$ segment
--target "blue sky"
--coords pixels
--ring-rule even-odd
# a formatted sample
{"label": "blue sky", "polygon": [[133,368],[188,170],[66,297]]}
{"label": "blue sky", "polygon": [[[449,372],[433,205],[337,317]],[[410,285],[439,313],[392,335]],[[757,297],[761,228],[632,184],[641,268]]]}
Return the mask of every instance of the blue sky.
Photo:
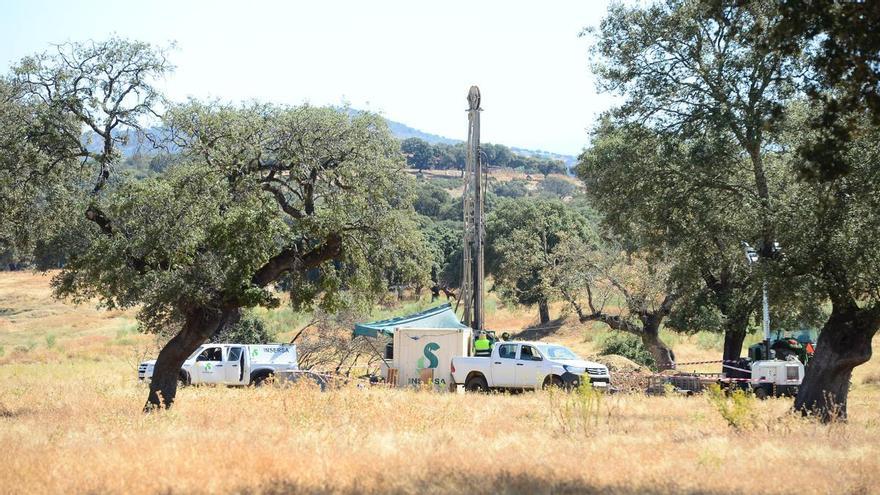
{"label": "blue sky", "polygon": [[598,24],[607,7],[606,0],[560,1],[340,1],[171,1],[117,2],[32,0],[28,1],[0,0],[0,62],[5,70],[22,56],[49,49],[51,43],[104,38],[113,33],[162,45],[177,42],[170,59],[178,68],[161,83],[170,98],[217,98],[228,101],[256,100],[292,104],[307,102],[318,105],[347,103],[356,108],[368,109],[424,131],[464,140],[466,136],[466,94],[471,83],[481,87],[483,141],[576,155],[588,143],[588,130],[597,115],[612,103],[610,96],[597,94],[588,66],[588,40],[577,36],[584,27]]}

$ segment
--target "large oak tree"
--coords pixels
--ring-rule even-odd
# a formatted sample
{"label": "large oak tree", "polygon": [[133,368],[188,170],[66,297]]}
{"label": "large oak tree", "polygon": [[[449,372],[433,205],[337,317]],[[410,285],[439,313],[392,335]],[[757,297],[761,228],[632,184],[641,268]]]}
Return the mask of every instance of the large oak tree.
{"label": "large oak tree", "polygon": [[192,102],[171,109],[165,119],[183,161],[164,176],[122,185],[106,196],[105,221],[94,234],[88,249],[69,263],[55,281],[58,294],[101,298],[106,305],[124,307],[142,304],[140,318],[149,330],[171,329],[174,336],[160,352],[151,384],[148,407],[173,402],[182,361],[213,334],[238,317],[240,308],[278,305],[278,297],[272,287],[283,280],[295,309],[307,309],[316,304],[328,311],[366,300],[387,289],[386,270],[408,267],[412,278],[424,278],[417,263],[400,262],[421,256],[422,238],[411,220],[411,189],[399,148],[380,117],[369,114],[355,114],[326,108],[257,106],[238,107]]}
{"label": "large oak tree", "polygon": [[[165,173],[138,182],[116,172],[121,145],[150,118],[158,117],[165,104],[154,83],[171,69],[163,51],[144,43],[115,38],[107,41],[63,44],[52,52],[24,59],[13,71],[14,111],[38,116],[38,126],[11,128],[12,138],[33,129],[32,141],[50,143],[37,159],[12,160],[3,175],[4,183],[48,170],[58,176],[28,194],[16,196],[18,206],[40,203],[37,192],[58,186],[80,200],[75,217],[54,213],[62,220],[54,227],[77,240],[78,247],[54,282],[56,294],[82,300],[97,298],[107,307],[140,307],[139,317],[146,331],[163,331],[173,336],[160,353],[145,409],[174,403],[180,365],[199,345],[240,317],[242,307],[275,306],[279,303],[276,286],[289,287],[291,304],[299,310],[318,305],[328,311],[360,303],[387,289],[387,276],[392,270],[394,280],[426,280],[427,272],[418,262],[424,255],[423,239],[411,220],[411,187],[397,143],[379,116],[306,106],[294,108],[255,104],[241,107],[194,101],[171,107],[163,116],[161,141],[177,154]],[[91,177],[90,184],[70,181],[82,171]],[[95,142],[82,139],[84,130]]]}
{"label": "large oak tree", "polygon": [[[754,285],[748,272],[731,264],[744,237],[768,251],[776,237],[772,184],[766,168],[783,105],[797,88],[793,84],[800,72],[797,56],[769,48],[763,42],[780,18],[775,1],[761,1],[738,5],[734,2],[701,2],[694,0],[667,0],[644,5],[613,5],[595,34],[593,65],[601,89],[621,94],[625,101],[610,114],[614,128],[632,129],[636,125],[661,134],[722,144],[741,159],[716,160],[717,153],[706,153],[706,161],[692,170],[677,170],[668,166],[662,175],[630,170],[628,181],[615,183],[605,178],[606,187],[616,187],[631,198],[636,190],[651,194],[640,199],[658,205],[680,192],[686,192],[692,203],[711,204],[717,197],[742,211],[751,210],[751,235],[714,228],[712,219],[694,218],[678,225],[697,230],[689,233],[674,229],[667,231],[670,240],[687,240],[687,264],[701,258],[707,262],[696,270],[725,321],[725,359],[738,358],[747,328],[751,293],[741,293]],[[581,176],[594,183],[602,173],[602,150],[592,150],[582,159]],[[654,230],[664,232],[668,222],[654,214]],[[636,153],[620,148],[621,153],[628,153],[638,166]],[[738,179],[734,185],[727,181],[732,174]],[[607,131],[599,129],[599,139]]]}

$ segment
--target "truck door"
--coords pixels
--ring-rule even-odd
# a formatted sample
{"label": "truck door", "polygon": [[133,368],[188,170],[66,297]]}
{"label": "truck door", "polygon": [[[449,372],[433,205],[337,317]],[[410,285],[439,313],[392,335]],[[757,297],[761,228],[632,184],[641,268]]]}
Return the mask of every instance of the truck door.
{"label": "truck door", "polygon": [[508,343],[510,344],[501,344],[497,345],[498,355],[490,357],[491,361],[492,385],[498,387],[514,387],[516,384],[515,380],[516,356],[519,344]]}
{"label": "truck door", "polygon": [[204,349],[196,359],[193,369],[193,383],[222,383],[225,377],[224,371],[223,354],[223,348],[220,346],[209,346]]}
{"label": "truck door", "polygon": [[543,359],[537,349],[528,345],[521,345],[520,354],[515,367],[515,375],[516,385],[520,387],[533,389],[538,387],[539,380],[543,381]]}
{"label": "truck door", "polygon": [[243,346],[232,346],[228,348],[226,360],[224,363],[223,369],[225,376],[224,383],[231,385],[237,385],[246,383],[244,377],[248,376],[245,372],[245,355]]}

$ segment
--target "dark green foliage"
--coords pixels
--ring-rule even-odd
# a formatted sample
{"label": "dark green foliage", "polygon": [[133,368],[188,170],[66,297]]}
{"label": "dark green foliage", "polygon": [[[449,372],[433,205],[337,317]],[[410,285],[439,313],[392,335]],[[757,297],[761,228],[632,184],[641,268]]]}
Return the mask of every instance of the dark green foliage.
{"label": "dark green foliage", "polygon": [[462,222],[446,221],[436,221],[422,217],[421,222],[421,227],[428,250],[431,254],[432,264],[432,270],[438,278],[434,281],[442,287],[456,288],[460,285],[462,265],[462,235],[463,227]]}
{"label": "dark green foliage", "polygon": [[491,187],[492,193],[499,197],[516,199],[527,196],[529,192],[526,181],[517,179],[513,180],[495,182]]}
{"label": "dark green foliage", "polygon": [[[676,285],[682,289],[680,309],[696,308],[689,298],[712,304],[723,317],[716,320],[695,313],[693,319],[720,323],[726,335],[725,357],[737,359],[749,320],[760,303],[760,283],[745,265],[740,242],[767,246],[778,237],[776,200],[787,180],[774,170],[782,148],[779,139],[786,101],[796,94],[801,58],[773,50],[764,43],[779,20],[779,3],[768,0],[739,3],[666,0],[645,4],[614,4],[596,32],[593,63],[602,88],[622,95],[625,101],[598,124],[592,147],[581,156],[578,175],[585,180],[588,193],[611,230],[629,242],[664,253],[677,264],[672,271]],[[773,298],[797,296],[790,291],[774,294]],[[679,323],[693,318],[673,317]]]}
{"label": "dark green foliage", "polygon": [[269,330],[263,320],[250,311],[243,311],[241,317],[237,322],[233,322],[220,329],[220,331],[212,337],[211,342],[218,343],[259,344],[267,344],[275,342],[276,337],[274,333]]}
{"label": "dark green foliage", "polygon": [[600,355],[619,355],[627,358],[640,365],[656,370],[656,363],[652,355],[645,347],[639,337],[631,334],[619,332],[613,332],[606,335],[600,347]]}
{"label": "dark green foliage", "polygon": [[565,166],[563,162],[556,160],[547,160],[549,161],[544,161],[537,164],[537,168],[540,173],[546,178],[553,173],[558,173],[560,174],[565,172]]}
{"label": "dark green foliage", "polygon": [[401,150],[406,157],[408,164],[415,168],[420,170],[434,168],[435,163],[435,159],[439,159],[439,156],[435,156],[433,147],[427,142],[417,138],[409,138],[401,141]]}
{"label": "dark green foliage", "polygon": [[810,179],[831,180],[850,171],[844,152],[860,122],[854,116],[867,110],[872,116],[874,123],[880,123],[880,38],[876,32],[880,19],[880,3],[873,1],[851,1],[817,0],[806,2],[798,0],[781,0],[780,4],[781,20],[765,42],[770,47],[785,53],[796,54],[807,44],[812,42],[813,49],[809,52],[808,61],[815,74],[809,81],[808,93],[814,105],[821,110],[804,123],[816,131],[815,138],[801,144],[798,149],[801,156],[800,172]]}
{"label": "dark green foliage", "polygon": [[[448,144],[444,143],[431,144],[418,138],[409,138],[401,141],[401,150],[406,158],[408,166],[418,169],[463,170],[466,156],[465,143]],[[481,143],[481,152],[484,165],[489,167],[504,168],[512,168],[529,173],[541,173],[545,175],[553,173],[565,173],[565,166],[562,161],[551,159],[545,159],[513,153],[508,147],[489,143]]]}
{"label": "dark green foliage", "polygon": [[495,278],[495,289],[507,300],[529,306],[537,304],[545,306],[553,297],[554,290],[551,281],[545,277],[545,272],[555,264],[554,250],[566,238],[589,244],[595,243],[595,234],[588,220],[577,211],[560,201],[522,198],[517,200],[501,199],[487,218],[486,229],[487,240],[486,261],[486,272]]}
{"label": "dark green foliage", "polygon": [[439,218],[451,205],[452,199],[447,190],[437,185],[432,181],[421,182],[417,188],[416,196],[413,205],[416,212],[431,218]]}
{"label": "dark green foliage", "polygon": [[[393,285],[427,280],[424,244],[410,217],[410,181],[404,173],[397,146],[379,118],[369,114],[348,115],[331,109],[257,106],[243,108],[223,107],[192,102],[172,109],[167,118],[169,128],[174,129],[185,160],[162,174],[120,184],[107,192],[99,204],[106,217],[112,220],[112,230],[86,229],[88,244],[67,264],[55,283],[57,294],[82,298],[99,297],[109,308],[142,305],[141,318],[148,329],[160,331],[183,320],[188,311],[205,303],[229,308],[278,305],[270,286],[284,275],[290,277],[291,304],[303,310],[315,304],[330,309],[368,300]],[[247,158],[261,153],[267,164],[284,170],[283,180],[261,170],[259,162]],[[285,138],[289,134],[300,135],[311,144],[306,149]],[[333,158],[335,166],[319,166]],[[297,186],[299,195],[288,192]]]}
{"label": "dark green foliage", "polygon": [[547,195],[561,199],[571,198],[579,192],[578,187],[569,180],[559,177],[547,177],[540,184],[541,191]]}

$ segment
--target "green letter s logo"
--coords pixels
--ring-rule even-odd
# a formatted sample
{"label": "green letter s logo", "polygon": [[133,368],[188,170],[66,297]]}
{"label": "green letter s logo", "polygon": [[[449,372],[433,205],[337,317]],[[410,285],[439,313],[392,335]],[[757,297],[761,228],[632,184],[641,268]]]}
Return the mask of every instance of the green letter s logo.
{"label": "green letter s logo", "polygon": [[424,355],[428,360],[429,363],[428,368],[435,368],[439,365],[439,361],[436,355],[431,351],[436,351],[440,349],[440,345],[436,343],[432,342],[427,344],[424,348]]}

